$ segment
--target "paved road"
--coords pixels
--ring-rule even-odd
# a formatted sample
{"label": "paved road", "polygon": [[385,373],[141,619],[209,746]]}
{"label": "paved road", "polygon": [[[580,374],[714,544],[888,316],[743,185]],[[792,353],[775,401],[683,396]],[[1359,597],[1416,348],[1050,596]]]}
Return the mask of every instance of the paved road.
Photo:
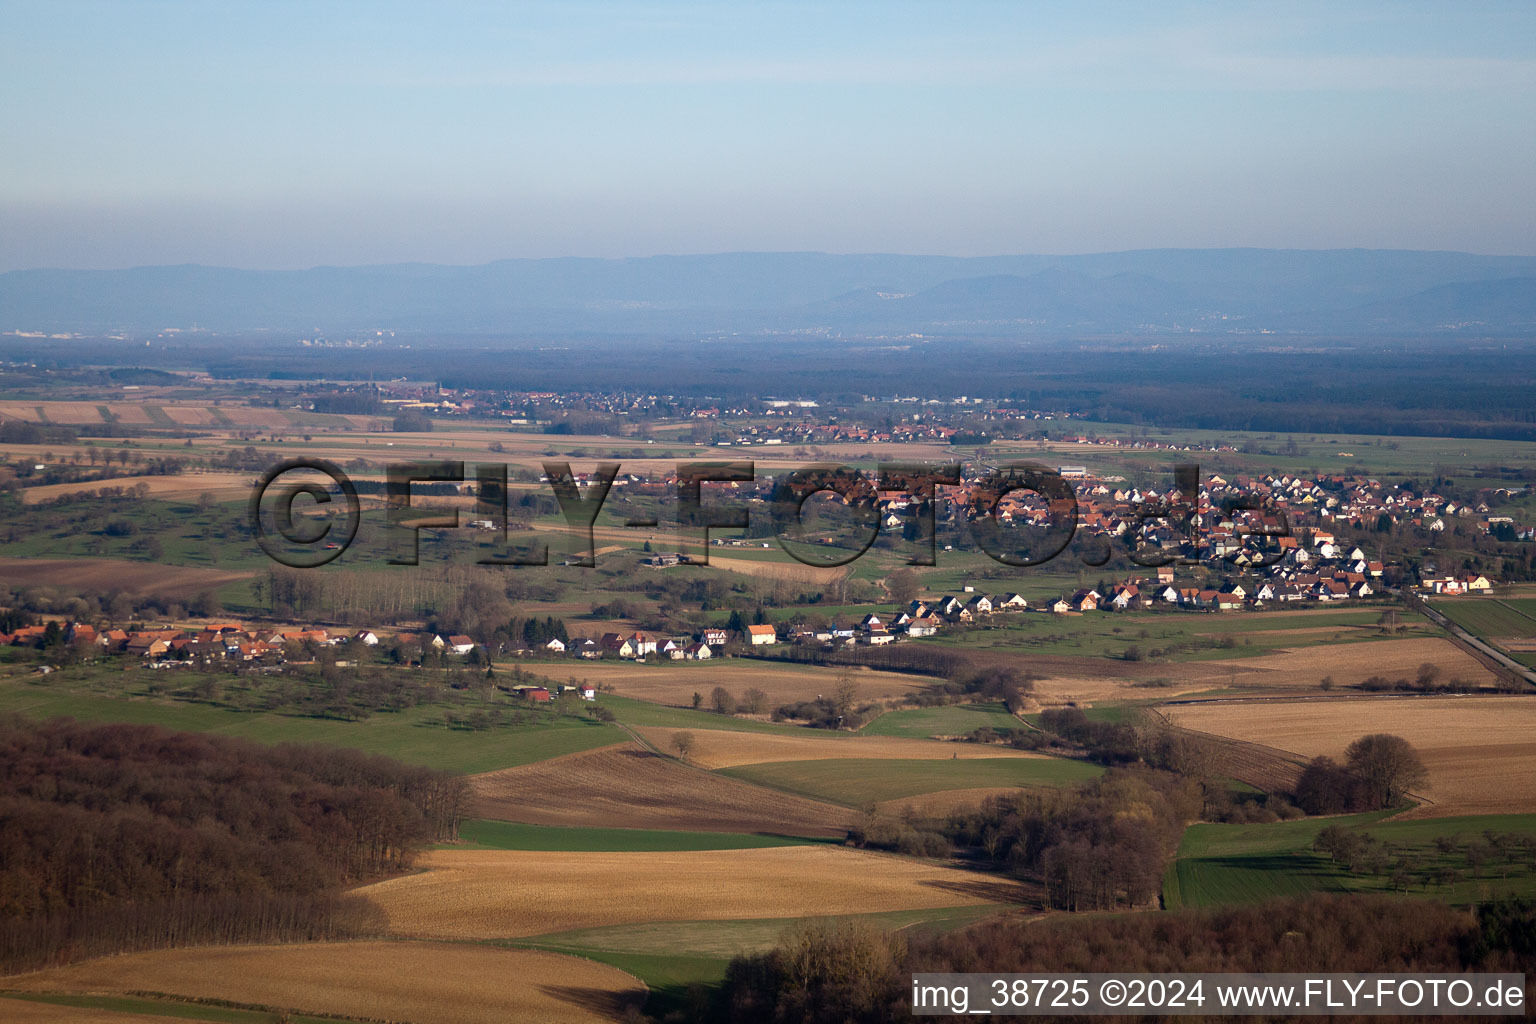
{"label": "paved road", "polygon": [[1536,672],[1530,669],[1458,626],[1443,614],[1432,607],[1428,602],[1416,598],[1408,603],[1426,615],[1429,619],[1448,631],[1456,641],[1504,667],[1530,685],[1536,688]]}

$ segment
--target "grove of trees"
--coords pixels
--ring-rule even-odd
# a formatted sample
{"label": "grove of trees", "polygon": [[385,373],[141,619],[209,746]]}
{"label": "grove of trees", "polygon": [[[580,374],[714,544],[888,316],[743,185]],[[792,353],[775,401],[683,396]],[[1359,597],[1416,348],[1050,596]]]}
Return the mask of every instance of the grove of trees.
{"label": "grove of trees", "polygon": [[237,739],[121,724],[89,725],[65,719],[39,723],[12,716],[0,719],[0,974],[93,955],[179,944],[335,937],[368,927],[366,907],[342,896],[342,887],[407,868],[423,843],[455,837],[467,793],[462,778],[353,751],[294,745],[268,747]]}

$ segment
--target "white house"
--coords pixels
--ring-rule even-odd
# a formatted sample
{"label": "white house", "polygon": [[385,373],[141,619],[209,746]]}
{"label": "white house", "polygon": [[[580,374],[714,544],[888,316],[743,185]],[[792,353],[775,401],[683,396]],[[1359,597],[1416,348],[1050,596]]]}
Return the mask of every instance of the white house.
{"label": "white house", "polygon": [[776,644],[777,640],[776,631],[772,625],[763,624],[759,625],[748,625],[747,630],[748,637],[751,645],[755,646]]}

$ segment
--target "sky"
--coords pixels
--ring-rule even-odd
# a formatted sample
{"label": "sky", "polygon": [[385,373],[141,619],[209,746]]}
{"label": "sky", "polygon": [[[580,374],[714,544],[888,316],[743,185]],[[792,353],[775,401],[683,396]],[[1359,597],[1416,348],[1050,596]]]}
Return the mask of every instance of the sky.
{"label": "sky", "polygon": [[0,0],[0,269],[197,263],[269,269],[414,261],[469,264],[510,257],[619,256],[752,250],[980,254],[1086,252],[1159,247],[1408,248],[1536,255],[1536,3],[1409,3],[852,3],[179,3]]}

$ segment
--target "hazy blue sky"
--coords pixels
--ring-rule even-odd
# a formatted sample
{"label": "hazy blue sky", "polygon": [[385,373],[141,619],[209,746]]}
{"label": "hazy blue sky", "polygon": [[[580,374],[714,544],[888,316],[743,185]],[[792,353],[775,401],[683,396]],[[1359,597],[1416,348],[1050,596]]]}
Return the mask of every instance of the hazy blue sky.
{"label": "hazy blue sky", "polygon": [[417,260],[470,263],[511,256],[623,255],[751,249],[952,253],[1075,252],[1163,246],[1386,247],[1536,253],[1536,3],[1116,4],[931,3],[410,5],[2,2],[0,21],[0,268],[198,262],[263,268]]}

